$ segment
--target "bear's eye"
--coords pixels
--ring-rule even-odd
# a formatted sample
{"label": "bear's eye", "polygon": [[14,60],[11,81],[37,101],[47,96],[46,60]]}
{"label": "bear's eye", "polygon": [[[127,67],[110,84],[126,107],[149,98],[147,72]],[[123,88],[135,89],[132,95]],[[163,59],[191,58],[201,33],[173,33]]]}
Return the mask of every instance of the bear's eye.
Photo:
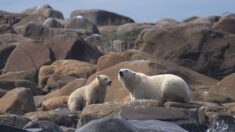
{"label": "bear's eye", "polygon": [[106,80],[107,80],[107,78],[103,79]]}

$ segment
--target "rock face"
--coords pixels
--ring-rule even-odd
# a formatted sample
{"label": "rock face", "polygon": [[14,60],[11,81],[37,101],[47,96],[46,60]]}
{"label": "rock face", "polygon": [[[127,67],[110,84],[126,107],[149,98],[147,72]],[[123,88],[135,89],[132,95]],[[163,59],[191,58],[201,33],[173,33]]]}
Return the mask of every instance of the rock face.
{"label": "rock face", "polygon": [[49,5],[44,5],[40,7],[33,7],[26,10],[21,13],[31,15],[35,14],[39,14],[42,15],[46,17],[58,18],[59,19],[64,19],[63,15],[60,11],[56,10],[55,10]]}
{"label": "rock face", "polygon": [[78,17],[71,18],[67,23],[65,27],[66,28],[80,29],[84,30],[88,32],[87,34],[90,34],[99,33],[98,29],[97,29],[96,25],[91,22],[86,18],[82,16],[78,16]]}
{"label": "rock face", "polygon": [[214,85],[212,85],[209,91],[209,93],[212,93],[216,95],[219,95],[227,97],[233,100],[234,102],[235,98],[234,85],[235,85],[234,78],[235,80],[235,75],[234,73],[226,77],[222,80]]}
{"label": "rock face", "polygon": [[42,106],[42,110],[46,111],[55,109],[60,108],[67,108],[68,96],[58,96],[60,97],[56,97],[48,99],[44,101],[43,100]]}
{"label": "rock face", "polygon": [[130,18],[125,16],[124,16],[111,12],[103,10],[77,10],[72,12],[70,18],[72,18],[78,16],[83,16],[87,18],[88,20],[96,25],[100,26],[107,25],[121,25],[127,23],[132,23],[135,21]]}
{"label": "rock face", "polygon": [[222,31],[229,32],[235,34],[235,28],[234,30],[235,26],[234,27],[235,23],[235,14],[229,14],[222,16],[219,20],[219,21],[213,25],[213,29],[219,30]]}
{"label": "rock face", "polygon": [[35,105],[34,105],[32,93],[30,89],[26,88],[17,88],[8,92],[0,99],[0,103],[2,107],[0,109],[0,113],[3,114],[9,113],[10,114],[23,114],[29,112],[36,111]]}
{"label": "rock face", "polygon": [[148,53],[154,56],[158,57],[175,62],[180,65],[187,67],[208,76],[215,78],[220,79],[229,74],[234,72],[234,68],[235,60],[231,58],[233,52],[231,47],[234,47],[235,36],[231,34],[225,34],[221,32],[217,32],[210,29],[210,26],[199,24],[201,23],[185,23],[187,24],[182,24],[167,28],[159,30],[158,28],[144,30],[139,36],[135,44],[134,48]]}
{"label": "rock face", "polygon": [[48,48],[42,45],[33,43],[23,43],[25,44],[18,45],[11,54],[8,59],[5,67],[3,72],[5,73],[9,72],[24,71],[33,72],[37,72],[41,66],[47,64],[51,62],[51,56],[50,52]]}
{"label": "rock face", "polygon": [[117,102],[123,101],[127,101],[128,98],[125,98],[128,94],[127,90],[121,86],[119,82],[117,77],[119,69],[124,68],[130,69],[134,71],[143,73],[149,75],[155,75],[167,73],[175,74],[183,78],[189,85],[191,92],[191,100],[197,100],[204,97],[204,94],[201,93],[204,91],[208,91],[209,87],[217,82],[216,80],[212,79],[185,68],[169,62],[158,59],[154,61],[148,60],[143,60],[129,61],[123,62],[105,69],[97,72],[88,79],[88,83],[92,80],[93,80],[96,75],[101,74],[105,74],[111,78],[113,82],[111,88],[107,89],[107,92],[106,101],[119,101]]}
{"label": "rock face", "polygon": [[48,46],[51,49],[56,60],[67,59],[74,59],[78,60],[91,62],[95,63],[97,60],[102,54],[93,46],[88,44],[79,36],[75,33],[64,33],[66,34],[57,35],[50,40],[45,42],[44,45]]}

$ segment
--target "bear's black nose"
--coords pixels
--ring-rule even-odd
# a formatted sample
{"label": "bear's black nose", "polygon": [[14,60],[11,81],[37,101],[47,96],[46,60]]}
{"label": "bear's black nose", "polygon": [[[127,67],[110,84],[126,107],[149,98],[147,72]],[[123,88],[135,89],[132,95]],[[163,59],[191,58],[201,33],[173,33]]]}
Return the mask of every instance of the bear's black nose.
{"label": "bear's black nose", "polygon": [[113,81],[109,81],[107,85],[111,86],[112,82]]}
{"label": "bear's black nose", "polygon": [[122,78],[123,76],[123,71],[119,71],[119,74]]}

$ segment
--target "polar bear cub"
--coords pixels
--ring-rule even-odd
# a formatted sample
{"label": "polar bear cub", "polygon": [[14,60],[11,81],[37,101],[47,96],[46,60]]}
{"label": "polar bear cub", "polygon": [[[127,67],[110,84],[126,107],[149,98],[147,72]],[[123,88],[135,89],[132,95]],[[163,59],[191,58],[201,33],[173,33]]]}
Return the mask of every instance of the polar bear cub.
{"label": "polar bear cub", "polygon": [[108,85],[111,85],[112,81],[111,80],[108,76],[104,75],[98,75],[94,80],[87,85],[78,89],[71,93],[68,99],[68,107],[71,112],[74,113],[78,111],[80,111],[87,105],[92,104],[103,103],[106,95],[106,90]]}
{"label": "polar bear cub", "polygon": [[118,74],[118,78],[123,87],[127,89],[130,93],[131,102],[132,101],[136,99],[154,99],[158,100],[162,102],[171,101],[185,102],[189,102],[190,98],[190,92],[189,88],[187,84],[181,77],[171,74],[164,74],[152,76],[148,76],[142,73],[135,72],[128,69],[120,69],[119,73]]}

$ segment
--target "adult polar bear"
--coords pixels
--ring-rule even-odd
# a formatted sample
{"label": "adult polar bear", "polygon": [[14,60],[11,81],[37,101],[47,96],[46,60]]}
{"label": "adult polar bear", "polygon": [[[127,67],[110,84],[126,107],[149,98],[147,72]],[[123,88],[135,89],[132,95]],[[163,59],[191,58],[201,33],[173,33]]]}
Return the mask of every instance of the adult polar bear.
{"label": "adult polar bear", "polygon": [[68,99],[68,107],[71,112],[74,113],[81,110],[87,105],[101,103],[105,102],[104,101],[104,99],[106,94],[106,90],[108,85],[111,85],[112,81],[111,80],[108,76],[104,75],[98,75],[94,80],[87,85],[78,89],[71,93]]}
{"label": "adult polar bear", "polygon": [[128,69],[120,69],[118,76],[118,78],[123,87],[125,87],[130,93],[131,101],[132,101],[136,99],[156,99],[162,102],[171,101],[185,102],[189,102],[190,98],[190,94],[188,86],[184,80],[178,76],[171,74],[165,74],[152,76],[148,76],[142,73],[135,72]]}

